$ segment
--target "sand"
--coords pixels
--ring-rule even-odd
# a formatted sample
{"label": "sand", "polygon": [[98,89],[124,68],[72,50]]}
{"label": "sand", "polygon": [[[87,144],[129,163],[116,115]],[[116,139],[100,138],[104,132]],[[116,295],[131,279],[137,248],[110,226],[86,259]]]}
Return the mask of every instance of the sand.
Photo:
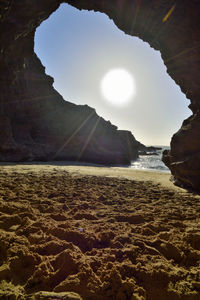
{"label": "sand", "polygon": [[193,194],[174,186],[170,180],[170,175],[165,173],[142,171],[137,171],[127,168],[110,168],[56,164],[2,164],[0,171],[0,299],[56,299],[81,300],[166,300],[200,300],[200,196]]}

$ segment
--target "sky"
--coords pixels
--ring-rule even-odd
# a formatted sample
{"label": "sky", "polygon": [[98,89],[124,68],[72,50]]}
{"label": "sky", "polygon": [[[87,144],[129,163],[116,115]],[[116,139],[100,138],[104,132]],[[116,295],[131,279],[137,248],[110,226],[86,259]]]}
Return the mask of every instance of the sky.
{"label": "sky", "polygon": [[[137,140],[147,145],[169,145],[172,135],[181,128],[182,121],[191,115],[191,111],[188,109],[189,101],[172,79],[166,72],[166,68],[161,58],[160,52],[151,48],[148,43],[144,42],[138,38],[127,35],[116,27],[113,22],[104,14],[95,12],[81,11],[67,4],[62,4],[56,12],[55,12],[37,28],[35,36],[35,51],[46,69],[46,73],[50,75],[54,78],[54,87],[63,97],[66,100],[76,104],[87,104],[95,109],[98,114],[123,130],[130,130]],[[129,101],[123,105],[116,105],[106,99],[106,95],[102,91],[102,82],[106,75],[113,69],[118,69],[127,71],[133,79],[135,87],[134,93],[129,97]]]}

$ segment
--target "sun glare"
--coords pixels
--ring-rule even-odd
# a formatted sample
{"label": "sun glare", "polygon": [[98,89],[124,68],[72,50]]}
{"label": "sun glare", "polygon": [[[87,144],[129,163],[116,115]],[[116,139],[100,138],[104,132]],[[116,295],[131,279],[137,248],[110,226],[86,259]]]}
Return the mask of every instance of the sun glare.
{"label": "sun glare", "polygon": [[104,97],[111,104],[115,106],[123,106],[127,104],[131,101],[133,96],[135,95],[136,91],[135,83],[133,77],[127,70],[123,69],[112,69],[106,73],[101,82],[101,90]]}

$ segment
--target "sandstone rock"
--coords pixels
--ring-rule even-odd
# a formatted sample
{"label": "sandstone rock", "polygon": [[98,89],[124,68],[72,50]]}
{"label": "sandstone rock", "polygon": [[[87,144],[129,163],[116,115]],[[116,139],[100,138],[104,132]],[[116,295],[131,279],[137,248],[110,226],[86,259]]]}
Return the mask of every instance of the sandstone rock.
{"label": "sandstone rock", "polygon": [[119,129],[118,133],[123,141],[124,149],[125,147],[124,151],[128,151],[128,155],[130,161],[134,160],[138,158],[138,142],[130,131],[120,130]]}
{"label": "sandstone rock", "polygon": [[200,151],[199,147],[200,135],[200,113],[193,115],[183,122],[182,128],[172,137],[171,146],[171,150],[165,150],[163,153],[163,161],[170,169],[175,179],[175,184],[198,190],[200,190]]}

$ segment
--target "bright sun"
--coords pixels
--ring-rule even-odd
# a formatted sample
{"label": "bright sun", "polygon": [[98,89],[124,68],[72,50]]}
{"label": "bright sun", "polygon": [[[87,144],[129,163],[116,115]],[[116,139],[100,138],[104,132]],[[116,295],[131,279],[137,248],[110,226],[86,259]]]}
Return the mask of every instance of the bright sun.
{"label": "bright sun", "polygon": [[102,93],[106,100],[108,100],[112,105],[117,106],[123,106],[129,103],[131,99],[131,96],[134,96],[136,92],[135,82],[132,75],[126,70],[124,69],[112,69],[106,73],[101,82],[101,87]]}

